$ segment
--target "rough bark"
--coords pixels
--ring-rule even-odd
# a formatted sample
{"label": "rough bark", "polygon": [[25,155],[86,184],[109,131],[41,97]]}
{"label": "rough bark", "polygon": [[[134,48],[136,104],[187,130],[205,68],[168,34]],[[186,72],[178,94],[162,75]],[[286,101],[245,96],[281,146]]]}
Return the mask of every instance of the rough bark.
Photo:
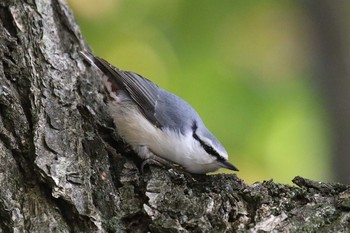
{"label": "rough bark", "polygon": [[86,47],[80,32],[66,3],[60,0],[43,0],[29,1],[13,0],[0,2],[0,228],[0,232],[180,232],[285,231],[296,232],[329,231],[346,232],[350,231],[350,187],[339,184],[326,184],[297,177],[294,181],[299,188],[267,181],[249,186],[234,175],[192,175],[171,169],[151,167],[142,175],[135,164],[140,164],[136,156],[119,139],[115,132],[113,123],[105,111],[104,95],[93,70],[87,69],[77,52]]}

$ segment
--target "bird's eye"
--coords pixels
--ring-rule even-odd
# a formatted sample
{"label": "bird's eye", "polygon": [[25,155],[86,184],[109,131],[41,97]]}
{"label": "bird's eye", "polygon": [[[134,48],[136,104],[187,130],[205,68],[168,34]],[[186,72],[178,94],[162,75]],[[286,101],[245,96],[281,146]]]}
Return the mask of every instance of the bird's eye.
{"label": "bird's eye", "polygon": [[212,155],[216,153],[217,153],[212,147],[204,143],[203,142],[202,146],[204,149],[208,154],[212,154]]}
{"label": "bird's eye", "polygon": [[198,141],[203,148],[207,153],[216,157],[218,161],[219,160],[225,160],[213,147],[208,145],[202,140],[199,137],[196,133],[197,127],[198,129],[196,122],[193,122],[192,128],[193,130],[193,135],[192,135],[194,139]]}

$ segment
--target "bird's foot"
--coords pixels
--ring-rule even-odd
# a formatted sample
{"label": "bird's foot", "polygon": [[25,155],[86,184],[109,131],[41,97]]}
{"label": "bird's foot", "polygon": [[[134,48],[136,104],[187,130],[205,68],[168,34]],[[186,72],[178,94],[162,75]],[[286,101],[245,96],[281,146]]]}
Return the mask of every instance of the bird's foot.
{"label": "bird's foot", "polygon": [[162,167],[164,167],[164,165],[158,161],[152,158],[150,158],[145,160],[144,160],[141,165],[141,173],[144,173],[144,166],[147,165],[156,165]]}

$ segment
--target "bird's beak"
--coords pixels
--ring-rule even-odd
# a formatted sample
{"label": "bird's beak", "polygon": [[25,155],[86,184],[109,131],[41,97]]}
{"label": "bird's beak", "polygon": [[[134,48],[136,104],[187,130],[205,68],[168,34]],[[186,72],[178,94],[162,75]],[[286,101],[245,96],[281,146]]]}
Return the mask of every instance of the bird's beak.
{"label": "bird's beak", "polygon": [[223,161],[217,161],[217,162],[219,165],[220,166],[223,168],[229,169],[235,171],[239,171],[236,167],[227,160]]}

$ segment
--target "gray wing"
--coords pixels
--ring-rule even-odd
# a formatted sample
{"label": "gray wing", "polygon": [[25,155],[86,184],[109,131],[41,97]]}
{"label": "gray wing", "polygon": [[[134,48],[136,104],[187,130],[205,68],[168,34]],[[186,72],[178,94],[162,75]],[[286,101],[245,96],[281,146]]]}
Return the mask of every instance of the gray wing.
{"label": "gray wing", "polygon": [[121,89],[125,90],[136,103],[140,108],[147,119],[152,123],[158,127],[163,127],[156,118],[154,112],[155,114],[155,108],[158,96],[160,90],[158,86],[149,80],[135,73],[127,71],[123,71],[113,66],[106,61],[91,54],[84,51],[85,54],[83,54],[86,58],[100,69],[108,78],[108,80],[115,87],[111,90],[116,90]]}
{"label": "gray wing", "polygon": [[123,71],[117,70],[116,72],[118,76],[122,81],[124,85],[125,89],[126,89],[130,96],[137,104],[142,110],[146,118],[152,123],[159,127],[163,127],[156,118],[154,112],[155,114],[155,107],[157,102],[159,91],[159,87],[155,84],[149,80],[135,73],[127,71]]}
{"label": "gray wing", "polygon": [[145,117],[153,124],[160,128],[166,127],[167,128],[171,128],[185,134],[187,130],[191,129],[193,122],[197,120],[197,124],[202,124],[202,122],[196,111],[185,101],[179,97],[159,87],[149,80],[135,73],[128,71],[123,71],[113,66],[106,61],[100,58],[94,56],[87,52],[82,53],[89,61],[94,63],[109,79],[112,84],[117,87],[113,89],[121,88],[125,90],[141,109]]}

